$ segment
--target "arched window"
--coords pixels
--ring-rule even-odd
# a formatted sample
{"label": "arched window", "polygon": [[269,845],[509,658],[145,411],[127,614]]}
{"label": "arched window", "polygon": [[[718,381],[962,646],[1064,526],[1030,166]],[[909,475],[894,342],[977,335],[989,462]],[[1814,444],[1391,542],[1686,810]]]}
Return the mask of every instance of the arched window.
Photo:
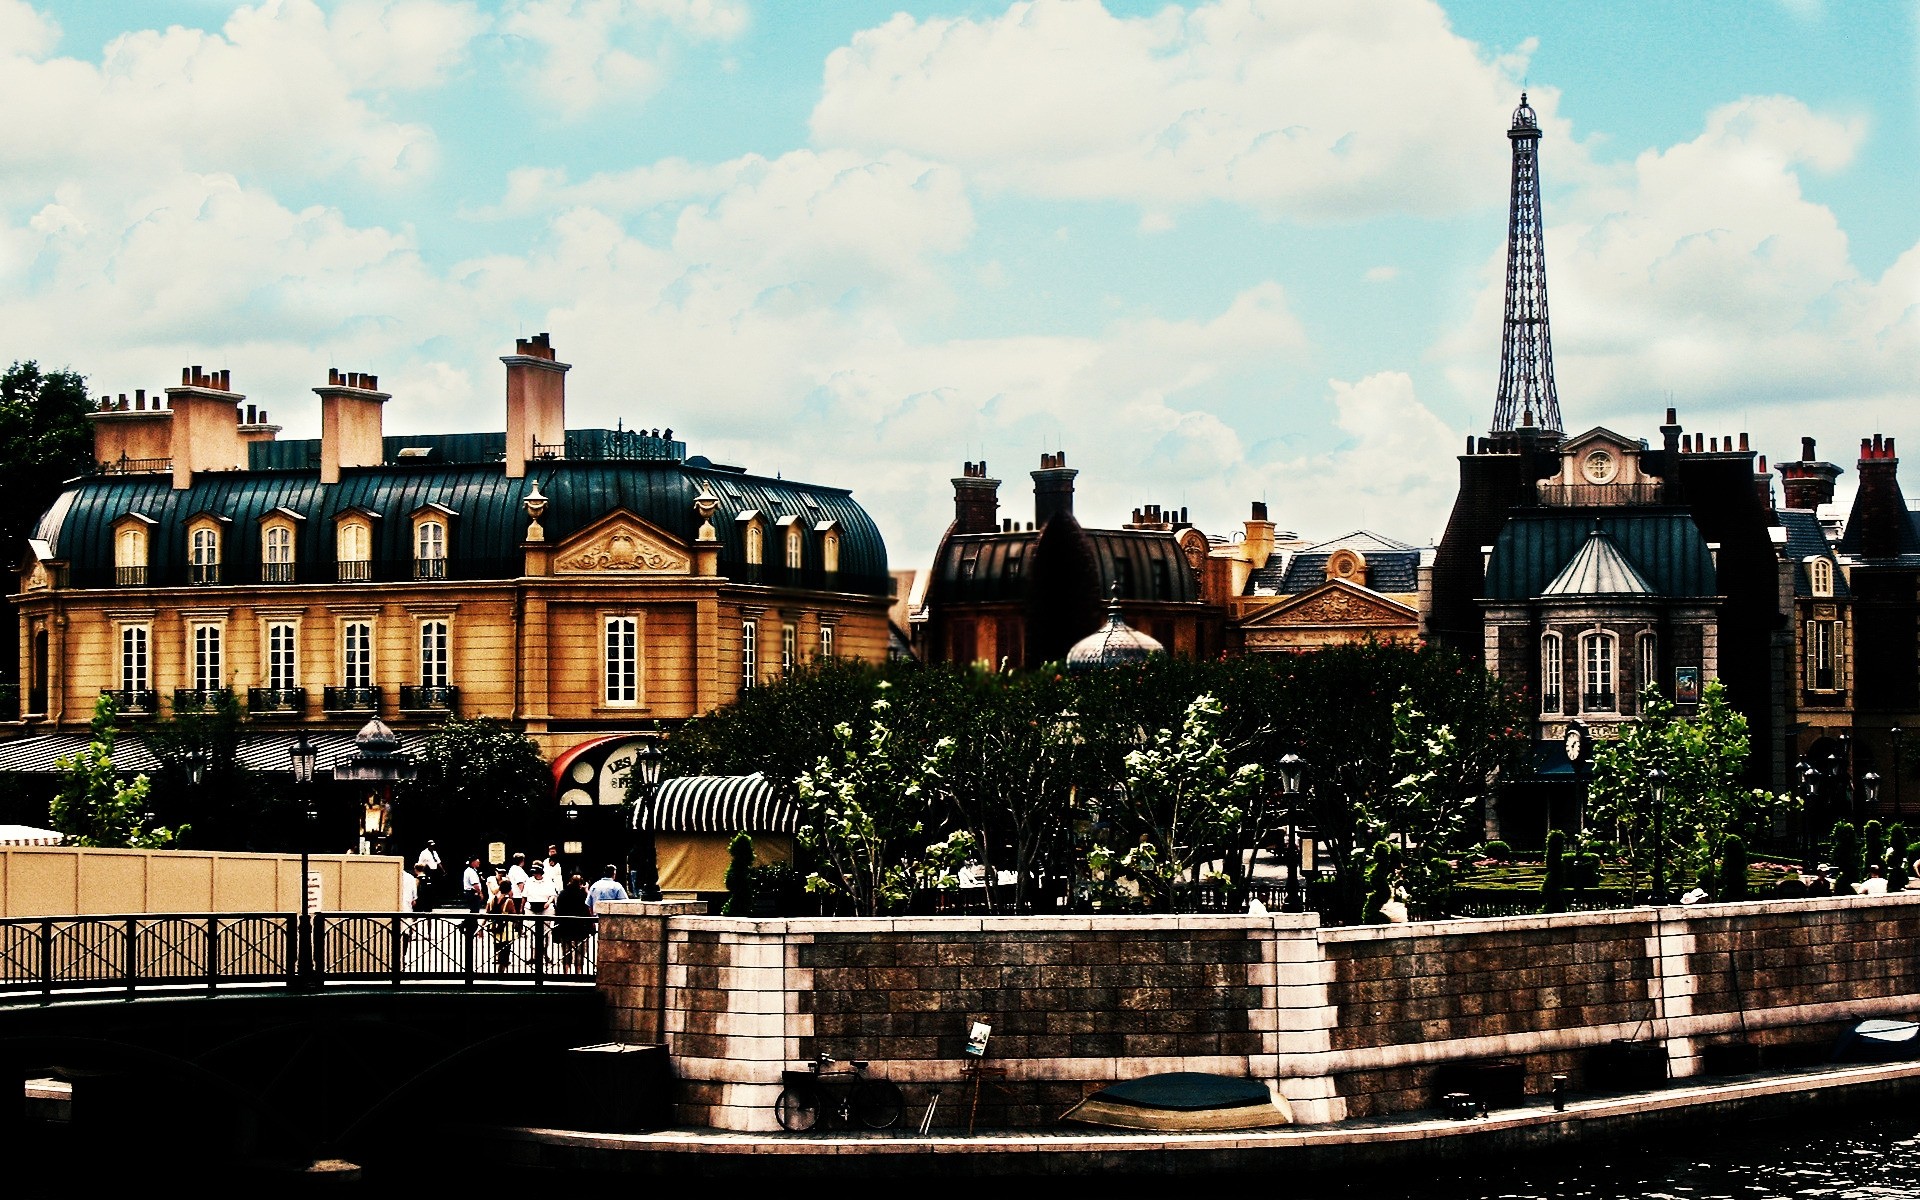
{"label": "arched window", "polygon": [[1655,634],[1648,632],[1641,634],[1638,640],[1639,675],[1638,686],[1643,691],[1649,687],[1660,688],[1662,680],[1659,664],[1658,644]]}
{"label": "arched window", "polygon": [[450,664],[449,623],[443,620],[425,620],[419,624],[420,651],[419,658],[419,681],[423,688],[445,688],[450,686]]}
{"label": "arched window", "polygon": [[821,548],[822,570],[829,575],[836,573],[839,568],[840,546],[840,535],[836,532],[830,531],[822,537]]}
{"label": "arched window", "polygon": [[745,547],[746,563],[754,565],[763,563],[763,531],[757,523],[747,525],[745,536]]}
{"label": "arched window", "polygon": [[361,582],[371,580],[371,527],[365,520],[351,519],[342,522],[336,529],[336,546],[337,576],[340,581]]}
{"label": "arched window", "polygon": [[1616,679],[1616,640],[1613,634],[1598,631],[1585,635],[1582,646],[1583,684],[1583,711],[1617,712]]}
{"label": "arched window", "polygon": [[1561,636],[1556,633],[1547,633],[1541,639],[1541,707],[1543,713],[1558,713],[1563,711],[1563,644]]}
{"label": "arched window", "polygon": [[190,582],[197,585],[216,584],[220,581],[220,533],[217,527],[210,525],[203,525],[191,529],[189,554]]}
{"label": "arched window", "polygon": [[1815,557],[1808,560],[1808,568],[1811,592],[1813,596],[1822,598],[1831,597],[1834,591],[1833,566],[1832,561],[1824,557]]}
{"label": "arched window", "polygon": [[447,577],[447,541],[446,526],[443,521],[431,518],[418,521],[415,530],[415,579],[443,579]]}
{"label": "arched window", "polygon": [[121,527],[115,538],[115,552],[116,582],[118,586],[144,586],[147,582],[148,548],[148,531],[142,524],[128,524]]}
{"label": "arched window", "polygon": [[294,578],[294,541],[292,527],[282,524],[272,524],[263,529],[262,560],[262,582],[292,582]]}
{"label": "arched window", "polygon": [[786,566],[791,570],[799,570],[803,564],[804,551],[803,536],[799,527],[795,524],[788,527],[785,539]]}

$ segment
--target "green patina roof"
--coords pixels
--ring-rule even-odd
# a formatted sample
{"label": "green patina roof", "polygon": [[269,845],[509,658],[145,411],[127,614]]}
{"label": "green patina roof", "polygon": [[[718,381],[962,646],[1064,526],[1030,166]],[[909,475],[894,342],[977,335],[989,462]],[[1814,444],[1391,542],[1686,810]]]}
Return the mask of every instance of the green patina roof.
{"label": "green patina roof", "polygon": [[[424,459],[342,470],[339,483],[325,486],[307,462],[318,443],[297,441],[252,447],[254,470],[201,473],[185,490],[175,490],[166,474],[98,475],[73,481],[42,517],[33,536],[51,543],[55,556],[67,560],[73,587],[114,586],[112,523],[133,511],[150,519],[148,574],[151,586],[186,585],[187,521],[204,512],[226,519],[223,579],[232,585],[260,579],[259,519],[278,507],[302,515],[296,551],[298,583],[335,579],[334,518],[353,507],[377,514],[372,548],[374,581],[412,579],[411,514],[436,503],[458,514],[449,521],[448,575],[455,580],[505,579],[521,576],[527,518],[520,501],[536,482],[551,502],[542,520],[548,542],[557,544],[617,508],[631,512],[690,545],[698,530],[693,498],[704,488],[721,501],[714,522],[721,546],[720,573],[736,580],[749,577],[738,513],[757,510],[769,524],[761,581],[881,595],[890,594],[885,547],[874,521],[847,490],[753,475],[696,458],[682,461],[683,445],[652,439],[661,457],[547,459],[529,462],[525,479],[507,479],[498,460],[503,434],[387,437],[389,459],[402,447],[433,446],[436,454]],[[789,574],[776,524],[783,515],[801,517],[807,531],[806,567]],[[834,521],[841,536],[840,571],[829,582],[819,570],[819,524]],[[568,451],[607,448],[620,439],[617,431],[568,431]]]}
{"label": "green patina roof", "polygon": [[1655,590],[1601,528],[1596,525],[1576,555],[1542,593],[1549,596],[1616,595],[1650,595]]}
{"label": "green patina roof", "polygon": [[[1600,516],[1560,511],[1515,516],[1505,524],[1496,540],[1486,576],[1483,598],[1505,601],[1525,601],[1543,595],[1594,540],[1619,553],[1641,585],[1664,597],[1705,597],[1719,594],[1712,554],[1694,521],[1685,512],[1641,509]],[[1596,525],[1604,537],[1595,539]]]}

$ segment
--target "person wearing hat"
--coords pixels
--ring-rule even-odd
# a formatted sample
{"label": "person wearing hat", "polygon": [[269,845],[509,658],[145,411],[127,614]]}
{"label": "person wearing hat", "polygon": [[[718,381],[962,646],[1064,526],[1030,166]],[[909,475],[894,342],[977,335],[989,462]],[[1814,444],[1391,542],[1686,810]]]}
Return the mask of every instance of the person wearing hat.
{"label": "person wearing hat", "polygon": [[532,915],[549,915],[559,890],[555,882],[547,878],[544,863],[536,860],[530,868],[530,876],[521,893],[525,904],[525,911]]}

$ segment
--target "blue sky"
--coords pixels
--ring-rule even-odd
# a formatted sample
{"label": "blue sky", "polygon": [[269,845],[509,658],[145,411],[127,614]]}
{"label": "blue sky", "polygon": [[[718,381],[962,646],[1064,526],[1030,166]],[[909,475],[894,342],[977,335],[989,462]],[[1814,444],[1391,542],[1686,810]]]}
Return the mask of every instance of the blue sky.
{"label": "blue sky", "polygon": [[0,2],[0,304],[5,356],[80,369],[99,394],[165,386],[187,362],[223,367],[295,437],[317,430],[313,387],[331,366],[381,375],[391,432],[501,428],[499,356],[516,336],[549,329],[571,373],[569,423],[667,425],[711,457],[851,488],[881,522],[897,566],[922,566],[951,512],[948,479],[965,459],[987,458],[1016,516],[1042,449],[1067,449],[1088,523],[1117,524],[1139,503],[1185,504],[1203,529],[1230,533],[1256,498],[1307,537],[1366,526],[1416,542],[1438,535],[1451,500],[1457,447],[1491,415],[1506,216],[1507,118],[1523,86],[1540,111],[1557,375],[1566,424],[1646,435],[1669,402],[1691,430],[1747,432],[1776,457],[1812,433],[1842,466],[1862,433],[1908,436],[1920,390],[1920,4],[1894,3],[1560,4],[1354,0],[1348,3],[736,3],[731,0],[448,0]]}

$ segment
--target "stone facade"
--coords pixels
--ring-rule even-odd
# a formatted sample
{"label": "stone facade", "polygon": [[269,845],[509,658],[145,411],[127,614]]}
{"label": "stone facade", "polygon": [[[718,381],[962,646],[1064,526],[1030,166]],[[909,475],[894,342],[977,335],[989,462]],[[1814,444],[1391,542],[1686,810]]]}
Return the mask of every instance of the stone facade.
{"label": "stone facade", "polygon": [[1920,931],[1920,893],[1882,898],[1772,902],[1322,930],[1313,916],[830,919],[748,920],[687,916],[684,908],[628,902],[602,924],[602,976],[616,1036],[669,1044],[680,1081],[679,1120],[719,1128],[771,1131],[782,1070],[800,1068],[817,1053],[865,1061],[904,1089],[911,1118],[940,1090],[937,1125],[965,1124],[973,1098],[958,1074],[970,1022],[994,1026],[986,1062],[1007,1072],[981,1086],[976,1119],[984,1126],[1041,1127],[1106,1083],[1159,1071],[1205,1071],[1272,1080],[1306,1124],[1427,1107],[1438,1066],[1494,1058],[1522,1061],[1530,1093],[1545,1093],[1555,1072],[1579,1077],[1591,1048],[1622,1037],[1665,1041],[1675,1077],[1699,1074],[1703,1046],[1744,1036],[1780,1062],[1824,1050],[1845,1022],[1910,1012],[1920,997],[1920,967],[1907,951]]}

